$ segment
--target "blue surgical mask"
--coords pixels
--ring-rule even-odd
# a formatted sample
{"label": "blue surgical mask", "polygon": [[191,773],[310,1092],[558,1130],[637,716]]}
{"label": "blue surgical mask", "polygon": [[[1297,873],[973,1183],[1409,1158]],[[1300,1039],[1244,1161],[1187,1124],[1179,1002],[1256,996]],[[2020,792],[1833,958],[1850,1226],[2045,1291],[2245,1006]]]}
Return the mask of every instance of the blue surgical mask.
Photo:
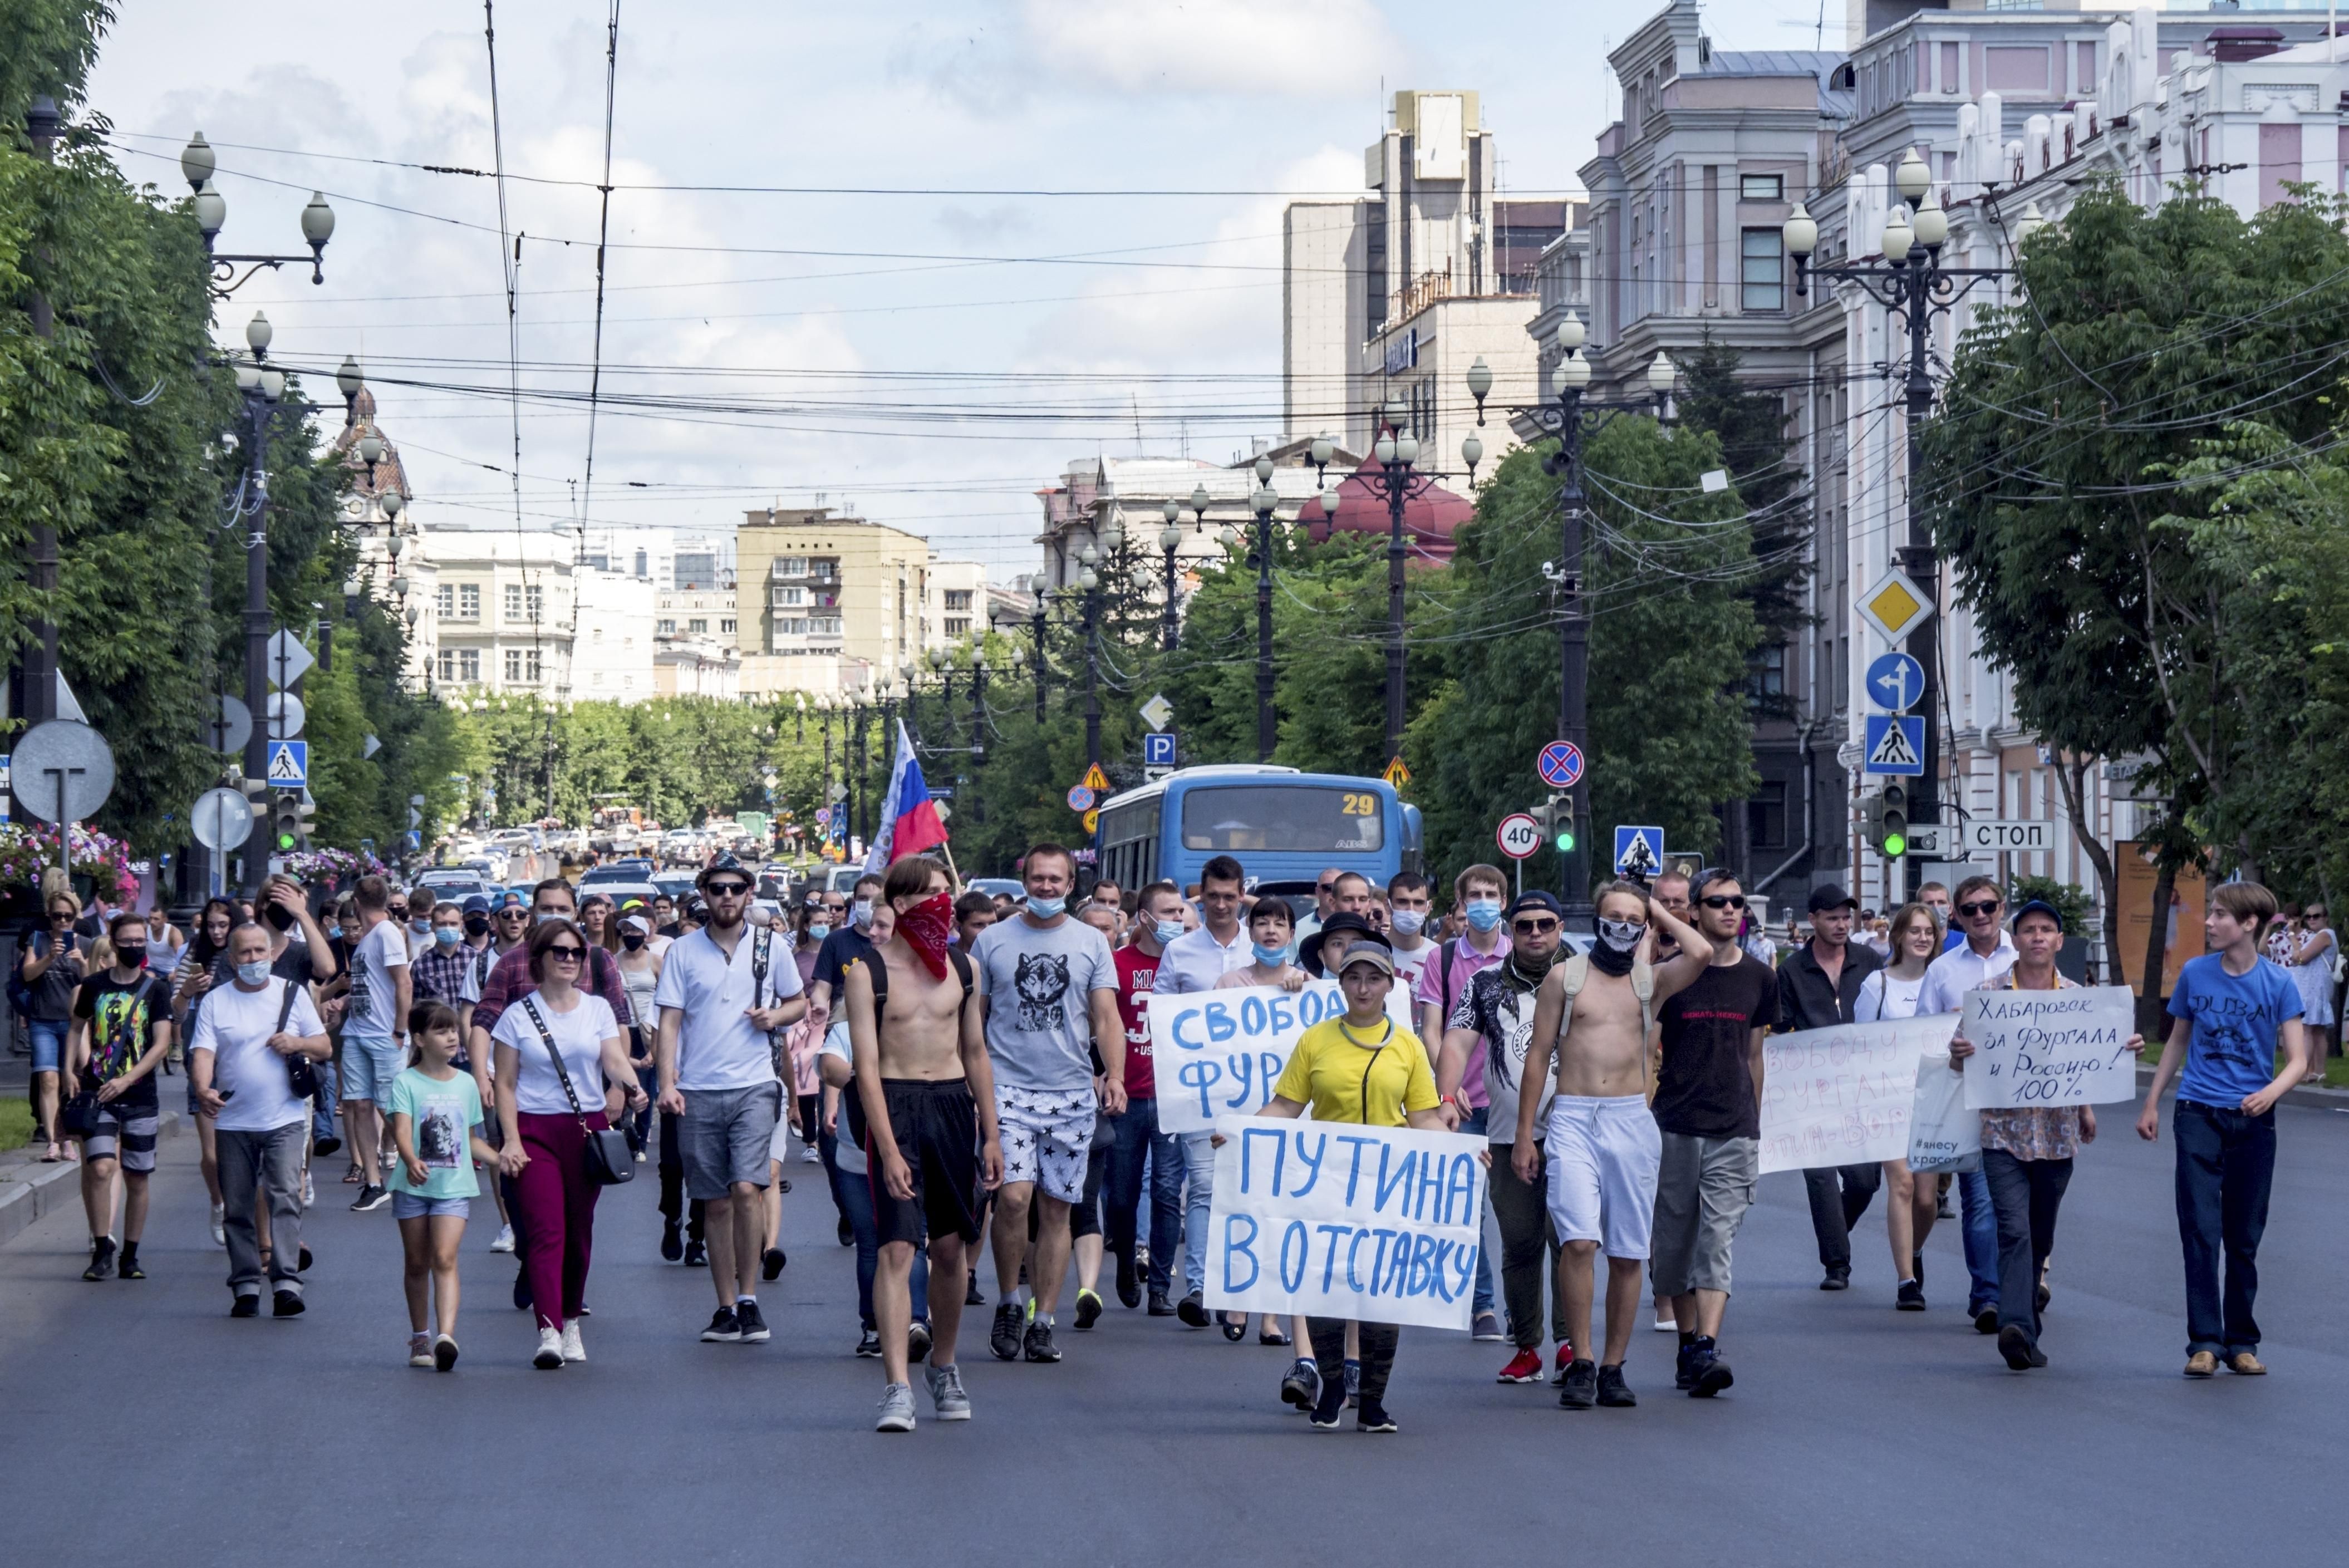
{"label": "blue surgical mask", "polygon": [[851,916],[852,923],[861,929],[869,928],[873,918],[874,904],[872,899],[858,899],[853,903]]}
{"label": "blue surgical mask", "polygon": [[326,929],[326,934],[330,940],[340,940],[344,934],[343,927],[338,923],[328,925]]}
{"label": "blue surgical mask", "polygon": [[822,944],[832,933],[832,927],[827,923],[812,922],[808,927],[808,934],[811,940]]}
{"label": "blue surgical mask", "polygon": [[1031,896],[1027,902],[1027,912],[1040,919],[1050,920],[1061,914],[1066,907],[1066,898],[1043,899]]}
{"label": "blue surgical mask", "polygon": [[1287,944],[1274,946],[1262,944],[1252,944],[1253,955],[1259,965],[1269,968],[1282,967],[1288,962],[1289,949]]}
{"label": "blue surgical mask", "polygon": [[1423,927],[1427,918],[1425,912],[1397,909],[1391,913],[1391,923],[1396,934],[1410,936],[1418,934]]}
{"label": "blue surgical mask", "polygon": [[437,944],[443,949],[450,949],[457,945],[461,938],[462,933],[459,928],[441,926],[433,928],[432,934]]}
{"label": "blue surgical mask", "polygon": [[1480,933],[1490,932],[1497,927],[1502,918],[1502,903],[1496,898],[1472,898],[1465,903],[1465,917],[1471,928]]}
{"label": "blue surgical mask", "polygon": [[410,927],[417,934],[421,935],[429,934],[431,929],[429,917],[422,919],[414,919],[410,921]]}
{"label": "blue surgical mask", "polygon": [[1169,945],[1185,934],[1185,927],[1179,920],[1156,922],[1154,925],[1154,938],[1162,948]]}
{"label": "blue surgical mask", "polygon": [[235,965],[235,971],[238,980],[245,985],[259,985],[266,983],[272,974],[272,965],[267,960]]}

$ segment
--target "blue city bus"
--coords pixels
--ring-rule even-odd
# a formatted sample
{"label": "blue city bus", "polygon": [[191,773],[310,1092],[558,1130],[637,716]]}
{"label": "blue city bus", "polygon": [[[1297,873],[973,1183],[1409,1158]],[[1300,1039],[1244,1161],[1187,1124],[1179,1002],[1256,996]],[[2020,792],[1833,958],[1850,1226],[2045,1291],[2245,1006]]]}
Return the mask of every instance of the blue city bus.
{"label": "blue city bus", "polygon": [[1197,882],[1206,861],[1223,853],[1241,861],[1251,891],[1290,895],[1312,893],[1319,872],[1329,866],[1360,872],[1382,888],[1400,870],[1423,871],[1423,823],[1420,810],[1399,799],[1393,788],[1380,779],[1305,773],[1286,766],[1234,764],[1191,767],[1110,798],[1101,806],[1095,841],[1098,874],[1130,891],[1155,881],[1171,881],[1182,888]]}

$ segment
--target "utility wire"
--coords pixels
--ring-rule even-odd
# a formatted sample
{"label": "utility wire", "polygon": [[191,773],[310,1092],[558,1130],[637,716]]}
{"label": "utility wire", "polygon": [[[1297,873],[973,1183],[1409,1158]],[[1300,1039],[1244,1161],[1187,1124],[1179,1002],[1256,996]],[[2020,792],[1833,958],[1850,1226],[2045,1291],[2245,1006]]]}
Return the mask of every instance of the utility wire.
{"label": "utility wire", "polygon": [[621,0],[612,0],[607,33],[607,58],[605,139],[595,271],[595,324],[583,490],[579,515],[577,559],[584,561],[588,515],[592,509],[594,459],[602,367],[601,359],[610,200],[617,41]]}

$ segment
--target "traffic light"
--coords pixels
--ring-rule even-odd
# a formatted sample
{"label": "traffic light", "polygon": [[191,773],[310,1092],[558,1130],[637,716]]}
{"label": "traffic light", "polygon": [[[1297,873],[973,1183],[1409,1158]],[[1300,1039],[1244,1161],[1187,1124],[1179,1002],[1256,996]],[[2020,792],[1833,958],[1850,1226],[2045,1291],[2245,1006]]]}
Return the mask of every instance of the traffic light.
{"label": "traffic light", "polygon": [[1909,831],[1909,801],[1906,788],[1897,783],[1886,783],[1873,799],[1869,820],[1869,841],[1879,855],[1888,860],[1899,860],[1907,853]]}
{"label": "traffic light", "polygon": [[1576,845],[1576,822],[1572,796],[1557,792],[1549,796],[1543,805],[1534,808],[1529,813],[1540,826],[1546,837],[1561,854],[1571,854]]}
{"label": "traffic light", "polygon": [[300,795],[280,790],[274,796],[271,809],[271,848],[273,853],[282,855],[295,852],[301,846],[302,825]]}

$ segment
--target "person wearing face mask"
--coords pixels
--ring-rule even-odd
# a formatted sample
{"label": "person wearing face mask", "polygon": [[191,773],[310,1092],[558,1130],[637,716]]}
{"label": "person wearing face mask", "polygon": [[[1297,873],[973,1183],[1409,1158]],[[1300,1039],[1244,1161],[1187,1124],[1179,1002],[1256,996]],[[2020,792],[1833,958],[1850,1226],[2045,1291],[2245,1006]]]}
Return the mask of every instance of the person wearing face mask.
{"label": "person wearing face mask", "polygon": [[[1154,979],[1154,995],[1188,994],[1215,988],[1223,975],[1251,962],[1250,938],[1241,914],[1246,872],[1236,857],[1218,854],[1203,864],[1197,897],[1203,924],[1185,933],[1164,951]],[[1205,1262],[1214,1183],[1215,1155],[1208,1133],[1197,1132],[1180,1135],[1186,1190],[1185,1266],[1185,1295],[1175,1306],[1175,1314],[1188,1328],[1206,1328],[1209,1322],[1204,1305]]]}
{"label": "person wearing face mask", "polygon": [[1106,1118],[1112,1139],[1104,1181],[1106,1243],[1116,1259],[1115,1288],[1122,1305],[1129,1310],[1142,1305],[1142,1284],[1135,1264],[1144,1165],[1152,1170],[1149,1284],[1154,1313],[1166,1307],[1170,1268],[1181,1223],[1180,1196],[1182,1161],[1174,1138],[1158,1132],[1154,1061],[1145,1009],[1165,949],[1183,934],[1180,892],[1170,882],[1155,882],[1140,890],[1132,940],[1112,953],[1117,977],[1117,1006],[1125,1038],[1127,1109]]}
{"label": "person wearing face mask", "polygon": [[843,902],[837,895],[827,895],[827,912],[843,917],[834,923],[819,949],[808,993],[811,1007],[831,1017],[842,1016],[839,1003],[842,976],[847,966],[869,955],[874,946],[869,935],[874,901],[880,895],[882,878],[869,873],[857,879],[850,899]]}
{"label": "person wearing face mask", "polygon": [[[258,923],[267,937],[273,975],[309,989],[315,1002],[342,975],[342,964],[319,921],[313,915],[300,884],[280,873],[264,881]],[[339,1099],[339,1076],[331,1058],[316,1068],[318,1088],[313,1102],[312,1135],[302,1174],[305,1203],[313,1197],[308,1154],[331,1155],[340,1148],[336,1110]],[[191,991],[189,1020],[181,1026],[192,1033],[194,1015],[204,994],[227,988],[234,979],[231,954],[223,948],[213,954],[206,978]],[[270,1245],[265,1212],[261,1219],[261,1246]]]}
{"label": "person wearing face mask", "polygon": [[[1454,880],[1454,905],[1467,927],[1463,934],[1444,941],[1421,963],[1412,994],[1414,1012],[1421,1021],[1421,1038],[1440,1045],[1473,976],[1502,962],[1511,948],[1502,917],[1509,880],[1500,869],[1485,862],[1465,867]],[[1461,1078],[1450,1088],[1464,1132],[1487,1132],[1490,1099],[1485,1083],[1485,1053],[1471,1051],[1466,1056]],[[1492,1257],[1481,1249],[1472,1298],[1472,1336],[1493,1343],[1504,1337],[1495,1310]]]}
{"label": "person wearing face mask", "polygon": [[1385,892],[1387,927],[1400,985],[1414,991],[1419,974],[1437,950],[1437,944],[1429,939],[1425,931],[1432,915],[1432,888],[1427,879],[1416,872],[1405,872],[1396,873]]}
{"label": "person wearing face mask", "polygon": [[[168,983],[147,972],[147,929],[143,916],[119,909],[107,923],[112,965],[84,979],[75,997],[63,1086],[69,1114],[78,1112],[82,1150],[80,1185],[91,1238],[91,1260],[83,1278],[95,1282],[118,1274],[124,1280],[144,1279],[137,1253],[148,1208],[149,1178],[154,1169],[160,1104],[154,1078],[172,1039],[171,999]],[[112,1233],[117,1173],[123,1185],[123,1234],[119,1258]],[[80,1100],[86,1085],[91,1098]]]}
{"label": "person wearing face mask", "polygon": [[[429,913],[426,944],[410,964],[416,1001],[442,1003],[454,1006],[461,1002],[464,978],[472,956],[464,944],[463,914],[458,904],[444,902],[435,906]],[[467,1064],[460,1047],[456,1065],[464,1071]]]}

